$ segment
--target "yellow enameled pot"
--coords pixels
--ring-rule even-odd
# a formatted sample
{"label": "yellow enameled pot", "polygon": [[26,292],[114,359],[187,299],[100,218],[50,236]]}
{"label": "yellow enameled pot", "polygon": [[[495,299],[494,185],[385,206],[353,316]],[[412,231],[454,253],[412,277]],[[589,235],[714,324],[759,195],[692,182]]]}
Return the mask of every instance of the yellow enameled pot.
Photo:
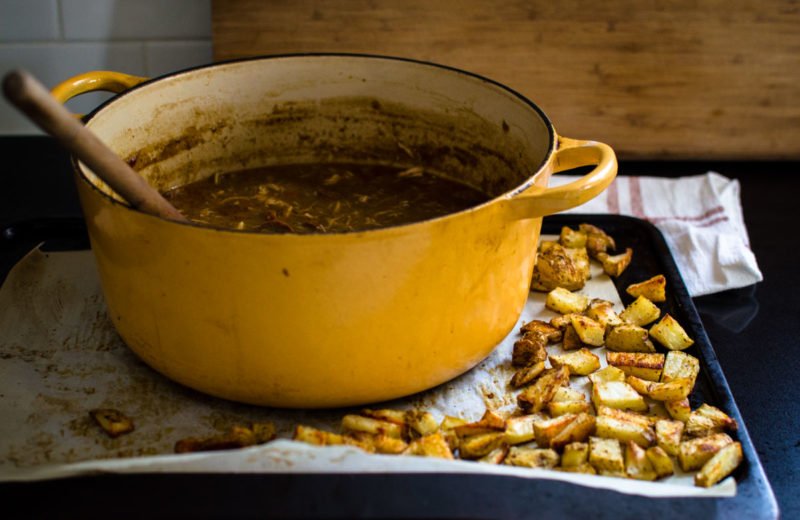
{"label": "yellow enameled pot", "polygon": [[[517,323],[528,294],[542,216],[572,208],[598,195],[614,178],[617,166],[613,150],[601,143],[560,138],[543,112],[526,98],[491,80],[450,68],[417,61],[361,55],[306,55],[268,57],[210,65],[150,80],[109,72],[92,72],[64,82],[53,91],[62,101],[80,93],[98,89],[123,92],[86,117],[86,125],[155,186],[161,190],[221,172],[288,162],[379,162],[428,168],[487,190],[494,198],[478,207],[419,223],[364,232],[306,235],[276,235],[219,229],[165,220],[132,210],[80,163],[75,165],[78,188],[111,321],[127,345],[148,364],[171,379],[203,392],[242,402],[281,407],[332,407],[381,401],[425,390],[462,374],[487,356]],[[547,188],[552,173],[575,167],[594,166],[582,179],[559,188]]]}

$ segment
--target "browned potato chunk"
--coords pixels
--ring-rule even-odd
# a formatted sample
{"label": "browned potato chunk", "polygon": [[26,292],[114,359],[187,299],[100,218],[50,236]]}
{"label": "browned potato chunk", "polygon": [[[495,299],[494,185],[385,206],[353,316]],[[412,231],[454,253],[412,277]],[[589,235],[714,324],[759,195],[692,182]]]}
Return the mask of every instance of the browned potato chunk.
{"label": "browned potato chunk", "polygon": [[656,352],[655,348],[649,337],[648,331],[641,327],[629,324],[624,324],[612,328],[608,333],[605,339],[606,347],[610,350],[618,352],[637,352],[652,353]]}
{"label": "browned potato chunk", "polygon": [[666,383],[662,382],[647,381],[633,376],[628,376],[625,381],[636,389],[640,393],[658,401],[668,401],[673,402],[687,397],[691,391],[693,387],[692,381],[688,379],[676,379]]}
{"label": "browned potato chunk", "polygon": [[550,441],[550,447],[557,450],[562,448],[571,443],[586,441],[590,435],[594,433],[595,427],[595,417],[586,413],[580,413],[576,415],[574,420],[569,423],[552,437]]}
{"label": "browned potato chunk", "polygon": [[[203,451],[213,451],[248,447],[267,442],[275,437],[275,427],[270,423],[256,423],[254,426],[248,427],[237,425],[232,427],[229,431],[224,434],[201,439],[192,437],[182,439],[176,442],[174,449],[176,453],[183,453]],[[344,443],[348,443],[346,439]]]}
{"label": "browned potato chunk", "polygon": [[115,438],[119,436],[133,431],[135,427],[133,421],[119,410],[108,408],[97,408],[89,411],[89,414],[108,436]]}
{"label": "browned potato chunk", "polygon": [[589,299],[584,295],[572,292],[562,287],[558,287],[548,292],[544,305],[549,309],[562,314],[580,314],[588,307]]}
{"label": "browned potato chunk", "polygon": [[577,332],[574,327],[569,323],[564,330],[562,345],[563,350],[574,350],[587,347],[587,345],[582,342]]}
{"label": "browned potato chunk", "polygon": [[617,368],[630,375],[651,381],[659,381],[665,361],[665,355],[658,353],[607,352],[606,357],[608,364]]}
{"label": "browned potato chunk", "polygon": [[497,448],[496,448],[490,452],[486,455],[478,459],[478,462],[490,464],[502,464],[509,450],[508,446],[503,445]]}
{"label": "browned potato chunk", "polygon": [[694,342],[687,334],[677,321],[668,314],[665,314],[661,320],[650,328],[650,337],[668,349],[676,351],[684,350],[692,345]]}
{"label": "browned potato chunk", "polygon": [[649,418],[643,415],[637,413],[605,407],[598,408],[598,415],[596,419],[596,436],[604,438],[613,438],[623,442],[632,441],[643,447],[647,447],[653,444],[656,440],[656,436],[653,427]]}
{"label": "browned potato chunk", "polygon": [[293,439],[294,440],[314,445],[324,446],[329,445],[338,445],[347,444],[344,436],[339,434],[322,430],[308,426],[302,425],[297,425],[294,432]]}
{"label": "browned potato chunk", "polygon": [[531,288],[540,291],[549,291],[558,287],[573,291],[583,288],[588,277],[588,261],[586,266],[581,265],[580,257],[576,258],[575,253],[568,252],[560,244],[553,242],[543,242],[538,253],[534,269]]}
{"label": "browned potato chunk", "polygon": [[453,427],[453,431],[458,435],[463,437],[487,433],[493,433],[505,430],[505,419],[495,411],[490,410],[486,410],[480,420],[474,422],[456,426]]}
{"label": "browned potato chunk", "polygon": [[590,405],[582,392],[568,387],[560,387],[557,391],[553,398],[547,405],[548,411],[552,417],[555,417],[567,414],[573,414],[586,413],[590,411]]}
{"label": "browned potato chunk", "polygon": [[573,414],[568,414],[553,418],[545,418],[534,423],[535,440],[538,446],[547,448],[551,447],[551,442],[554,437],[570,423],[576,419],[577,415]]}
{"label": "browned potato chunk", "polygon": [[518,367],[522,367],[537,363],[547,359],[547,353],[545,347],[547,343],[547,339],[545,335],[537,332],[528,332],[525,336],[514,343],[512,355],[512,365]]}
{"label": "browned potato chunk", "polygon": [[696,410],[690,413],[689,417],[686,423],[686,431],[687,435],[695,437],[702,437],[721,432],[724,430],[731,431],[738,431],[738,426],[735,420],[730,417],[718,408],[704,403]]}
{"label": "browned potato chunk", "polygon": [[677,456],[679,451],[679,446],[681,441],[684,428],[684,423],[676,420],[661,419],[656,421],[655,426],[656,440],[658,445],[668,454],[673,456]]}
{"label": "browned potato chunk", "polygon": [[454,458],[450,447],[443,436],[439,431],[419,438],[410,443],[408,447],[402,454],[406,455],[421,456],[448,459]]}
{"label": "browned potato chunk", "polygon": [[600,368],[600,358],[585,348],[581,348],[580,350],[568,352],[560,355],[550,355],[549,358],[551,365],[556,368],[564,366],[568,368],[570,374],[584,376],[588,375]]}
{"label": "browned potato chunk", "polygon": [[535,413],[541,411],[552,399],[559,387],[566,385],[569,381],[569,371],[567,367],[560,367],[546,370],[535,382],[520,393],[517,398],[519,408],[528,413]]}
{"label": "browned potato chunk", "polygon": [[702,487],[708,487],[712,486],[733,472],[743,460],[742,448],[740,442],[734,442],[722,448],[707,461],[695,476],[695,485]]}
{"label": "browned potato chunk", "polygon": [[490,433],[484,433],[462,438],[459,443],[459,453],[461,458],[470,459],[476,459],[487,455],[504,444],[504,440],[505,436],[504,432],[492,432]]}
{"label": "browned potato chunk", "polygon": [[561,467],[576,467],[588,463],[589,457],[589,446],[587,442],[575,442],[565,445],[561,459]]}
{"label": "browned potato chunk", "polygon": [[620,318],[624,321],[633,325],[644,326],[658,319],[660,315],[660,310],[653,302],[642,296],[638,297],[620,313]]}
{"label": "browned potato chunk", "polygon": [[520,388],[534,381],[545,369],[545,365],[544,361],[541,361],[522,368],[516,371],[512,377],[510,383],[513,388]]}
{"label": "browned potato chunk", "polygon": [[619,409],[628,409],[636,411],[647,411],[648,407],[642,396],[638,392],[625,382],[609,381],[603,381],[593,385],[592,392],[592,401],[596,408],[603,406]]}
{"label": "browned potato chunk", "polygon": [[590,256],[596,259],[599,253],[606,253],[607,251],[616,249],[616,245],[614,239],[598,227],[593,225],[584,223],[579,225],[579,230],[587,235],[586,248]]}
{"label": "browned potato chunk", "polygon": [[542,468],[551,469],[556,467],[559,463],[559,455],[555,450],[547,448],[540,448],[516,447],[510,448],[508,453],[504,461],[504,464],[515,466],[534,468]]}
{"label": "browned potato chunk", "polygon": [[609,365],[589,375],[589,379],[593,385],[603,382],[610,381],[625,382],[626,374],[621,370],[615,367]]}
{"label": "browned potato chunk", "polygon": [[651,463],[658,479],[659,478],[670,476],[674,473],[674,466],[672,458],[659,446],[654,446],[646,449],[646,454]]}
{"label": "browned potato chunk", "polygon": [[627,293],[634,298],[642,296],[653,302],[662,302],[666,301],[666,279],[663,275],[659,274],[645,281],[629,285],[626,289]]}
{"label": "browned potato chunk", "polygon": [[605,273],[612,277],[619,277],[631,263],[633,252],[632,248],[627,248],[623,253],[615,255],[610,255],[606,253],[599,253],[595,256],[601,262]]}
{"label": "browned potato chunk", "polygon": [[664,367],[661,378],[661,382],[668,382],[677,379],[690,379],[693,387],[700,369],[699,360],[693,356],[680,351],[669,351],[666,355]]}
{"label": "browned potato chunk", "polygon": [[405,426],[394,423],[353,414],[348,414],[343,417],[342,422],[342,427],[345,431],[362,432],[373,434],[384,434],[391,437],[398,438],[404,438],[406,431]]}
{"label": "browned potato chunk", "polygon": [[576,315],[572,315],[571,320],[571,324],[582,342],[587,345],[594,346],[601,346],[604,344],[605,328],[601,324],[586,316]]}
{"label": "browned potato chunk", "polygon": [[505,443],[511,445],[520,444],[534,440],[535,436],[534,424],[539,421],[546,419],[545,415],[539,414],[533,414],[529,415],[520,416],[508,418],[506,422]]}
{"label": "browned potato chunk", "polygon": [[374,419],[394,423],[400,425],[406,425],[408,414],[408,412],[404,410],[384,409],[362,409],[360,415]]}
{"label": "browned potato chunk", "polygon": [[625,445],[625,465],[626,475],[630,478],[641,480],[652,481],[656,479],[657,475],[650,460],[647,456],[644,448],[629,440]]}
{"label": "browned potato chunk", "polygon": [[596,437],[590,437],[589,442],[589,462],[599,473],[608,475],[619,476],[624,476],[625,472],[623,453],[620,442],[616,439],[607,439]]}
{"label": "browned potato chunk", "polygon": [[558,342],[562,340],[562,329],[559,328],[547,322],[540,320],[533,320],[521,326],[520,333],[525,334],[531,332],[537,332],[542,334],[547,338],[548,342],[553,343]]}
{"label": "browned potato chunk", "polygon": [[671,418],[684,422],[687,422],[689,418],[691,410],[688,398],[678,399],[680,400],[669,401],[665,401],[664,405]]}
{"label": "browned potato chunk", "polygon": [[572,229],[565,225],[561,230],[559,239],[559,243],[566,248],[585,248],[586,246],[587,237],[586,233]]}
{"label": "browned potato chunk", "polygon": [[406,422],[412,433],[421,436],[432,434],[438,430],[439,426],[434,416],[430,412],[417,410],[410,410],[406,412]]}
{"label": "browned potato chunk", "polygon": [[397,455],[402,453],[408,448],[408,443],[401,439],[391,437],[381,434],[376,435],[363,432],[350,432],[345,437],[354,440],[357,446],[362,447],[367,451],[382,454],[386,454]]}
{"label": "browned potato chunk", "polygon": [[692,439],[685,441],[680,444],[678,458],[682,471],[692,471],[701,468],[716,453],[721,449],[734,442],[731,437],[723,433],[719,433],[710,436]]}
{"label": "browned potato chunk", "polygon": [[622,320],[614,309],[614,304],[609,301],[595,298],[591,300],[586,311],[586,315],[599,323],[607,330],[611,328],[623,324]]}

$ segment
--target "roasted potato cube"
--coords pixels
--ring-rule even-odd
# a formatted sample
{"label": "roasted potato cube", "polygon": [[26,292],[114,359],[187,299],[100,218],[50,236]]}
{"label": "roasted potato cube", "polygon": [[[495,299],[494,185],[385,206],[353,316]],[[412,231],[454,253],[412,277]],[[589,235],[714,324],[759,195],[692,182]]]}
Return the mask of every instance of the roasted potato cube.
{"label": "roasted potato cube", "polygon": [[578,401],[585,401],[586,397],[584,393],[579,390],[566,386],[563,386],[558,388],[552,399],[553,402]]}
{"label": "roasted potato cube", "polygon": [[610,381],[625,382],[626,374],[621,370],[615,367],[609,365],[589,375],[589,379],[594,385],[602,382]]}
{"label": "roasted potato cube", "polygon": [[668,314],[665,314],[660,321],[651,327],[649,332],[651,337],[666,348],[670,350],[677,351],[683,350],[691,346],[695,342],[687,334],[677,321]]}
{"label": "roasted potato cube", "polygon": [[451,449],[443,436],[439,431],[435,433],[423,436],[411,442],[408,447],[403,453],[405,455],[422,456],[449,459],[454,459]]}
{"label": "roasted potato cube", "polygon": [[353,414],[348,414],[343,417],[342,422],[342,428],[346,431],[357,431],[374,434],[384,434],[396,438],[404,438],[406,431],[405,426],[395,423],[371,418]]}
{"label": "roasted potato cube", "polygon": [[561,457],[561,467],[576,467],[588,463],[589,449],[588,442],[573,442],[564,446],[563,453]]}
{"label": "roasted potato cube", "polygon": [[501,464],[504,460],[507,455],[509,447],[504,445],[493,450],[486,455],[478,459],[478,462],[490,464]]}
{"label": "roasted potato cube", "polygon": [[116,438],[122,435],[133,431],[135,427],[133,421],[119,410],[107,408],[90,409],[89,414],[110,438]]}
{"label": "roasted potato cube", "polygon": [[[200,439],[192,437],[182,439],[176,442],[173,450],[177,453],[183,453],[205,451],[211,451],[242,448],[264,443],[274,438],[274,426],[272,426],[272,435],[270,436],[268,423],[260,423],[258,436],[252,428],[238,425],[233,426],[229,431],[224,434]],[[345,438],[343,443],[348,443]]]}
{"label": "roasted potato cube", "polygon": [[636,325],[624,324],[612,328],[608,333],[605,339],[605,346],[610,350],[618,352],[630,352],[655,353],[656,349],[651,341],[647,330]]}
{"label": "roasted potato cube", "polygon": [[633,252],[632,248],[626,248],[623,253],[615,255],[610,255],[606,253],[599,253],[595,256],[602,264],[605,273],[612,277],[619,277],[631,263]]}
{"label": "roasted potato cube", "polygon": [[535,413],[541,411],[553,397],[559,387],[566,385],[569,381],[569,369],[565,367],[547,369],[540,375],[536,381],[521,392],[517,397],[518,405],[525,413]]}
{"label": "roasted potato cube", "polygon": [[[395,455],[403,453],[408,448],[408,443],[401,439],[387,436],[382,434],[377,435],[363,432],[349,432],[345,437],[353,440],[357,446],[363,447],[367,451],[382,454],[390,454]],[[348,441],[344,443],[350,444]]]}
{"label": "roasted potato cube", "polygon": [[547,352],[545,348],[547,341],[546,335],[536,332],[529,332],[522,338],[516,341],[513,346],[512,357],[512,365],[516,367],[523,367],[543,361],[547,359]]}
{"label": "roasted potato cube", "polygon": [[576,315],[571,316],[571,323],[582,342],[588,345],[595,346],[602,346],[604,343],[605,329],[601,324],[586,316]]}
{"label": "roasted potato cube", "polygon": [[566,472],[596,475],[597,471],[589,462],[575,466],[566,466],[562,465],[555,469]]}
{"label": "roasted potato cube", "polygon": [[635,413],[603,407],[598,412],[595,429],[597,437],[617,439],[622,442],[632,441],[643,447],[647,447],[653,444],[656,438],[653,428],[648,418]]}
{"label": "roasted potato cube", "polygon": [[636,411],[647,411],[648,407],[642,396],[638,392],[625,382],[611,381],[605,381],[594,384],[592,390],[592,401],[596,408],[603,406],[619,409],[628,409]]}
{"label": "roasted potato cube", "polygon": [[599,253],[604,253],[610,250],[616,249],[616,245],[614,239],[598,227],[590,224],[579,224],[579,230],[587,235],[586,248],[590,256],[597,259]]}
{"label": "roasted potato cube", "polygon": [[526,334],[530,332],[537,332],[542,334],[547,338],[548,342],[553,343],[561,341],[563,330],[547,322],[540,320],[532,320],[521,327],[520,331],[522,334]]}
{"label": "roasted potato cube", "polygon": [[378,420],[385,421],[405,426],[407,418],[407,411],[403,410],[383,409],[362,409],[359,415]]}
{"label": "roasted potato cube", "polygon": [[511,445],[520,444],[534,440],[535,436],[534,423],[546,419],[545,415],[539,414],[526,415],[513,417],[506,420],[505,443]]}
{"label": "roasted potato cube", "polygon": [[656,474],[657,478],[661,478],[672,475],[674,472],[674,466],[673,461],[667,453],[659,446],[652,446],[646,450],[646,454],[651,463]]}
{"label": "roasted potato cube", "polygon": [[652,481],[656,479],[657,475],[649,458],[647,457],[645,449],[640,446],[636,443],[632,441],[628,441],[625,445],[625,465],[626,475],[630,478],[641,480]]}
{"label": "roasted potato cube", "polygon": [[586,376],[599,369],[600,365],[599,357],[594,354],[586,348],[581,348],[580,350],[568,352],[560,355],[549,355],[550,364],[555,368],[564,366],[569,369],[569,373],[573,375]]}
{"label": "roasted potato cube", "polygon": [[486,410],[480,420],[453,427],[453,431],[458,435],[462,437],[488,433],[494,433],[505,430],[505,419],[497,413],[491,410]]}
{"label": "roasted potato cube", "polygon": [[577,400],[575,401],[552,401],[547,404],[547,412],[553,417],[555,417],[567,414],[572,414],[587,413],[591,411],[591,407],[590,402]]}
{"label": "roasted potato cube", "polygon": [[573,326],[570,324],[566,326],[563,335],[562,348],[565,350],[575,350],[587,347],[587,345],[582,342],[577,332]]}
{"label": "roasted potato cube", "polygon": [[455,427],[468,423],[465,419],[447,415],[443,419],[439,427],[439,431],[442,433],[443,437],[448,444],[451,450],[455,450],[458,448],[459,438],[454,429]]}
{"label": "roasted potato cube", "polygon": [[538,252],[532,279],[531,288],[538,291],[550,291],[559,287],[568,290],[577,290],[584,287],[588,273],[588,264],[584,267],[574,259],[575,253],[570,253],[558,243],[550,242],[543,242]]}
{"label": "roasted potato cube", "polygon": [[682,438],[684,427],[684,423],[676,420],[661,419],[656,421],[655,426],[656,440],[658,445],[668,454],[673,456],[677,456],[679,451],[679,446]]}
{"label": "roasted potato cube", "polygon": [[586,246],[587,237],[586,233],[572,229],[565,225],[561,230],[559,239],[559,243],[566,248],[585,248]]}
{"label": "roasted potato cube", "polygon": [[725,433],[719,433],[706,437],[696,438],[682,442],[679,447],[678,459],[680,466],[683,471],[692,471],[701,468],[716,453],[721,449],[729,444],[733,443],[733,439]]}
{"label": "roasted potato cube", "polygon": [[479,434],[461,438],[459,445],[459,453],[461,458],[470,459],[476,459],[487,455],[494,450],[500,447],[504,444],[505,432],[495,432]]}
{"label": "roasted potato cube", "polygon": [[611,475],[623,476],[625,472],[623,453],[621,445],[617,439],[613,439],[594,437],[590,437],[589,442],[589,462],[598,472]]}
{"label": "roasted potato cube", "polygon": [[634,325],[643,326],[648,324],[659,318],[660,314],[660,309],[652,302],[643,296],[639,296],[620,313],[620,317],[623,321]]}
{"label": "roasted potato cube", "polygon": [[272,440],[276,437],[276,430],[275,425],[271,422],[257,422],[251,424],[250,428],[255,437],[256,444],[262,444]]}
{"label": "roasted potato cube", "polygon": [[628,376],[625,381],[636,389],[640,393],[658,401],[677,401],[687,397],[691,391],[693,387],[692,381],[688,379],[677,379],[667,382],[660,382],[646,381],[632,376]]}
{"label": "roasted potato cube", "polygon": [[297,425],[294,432],[293,440],[303,442],[314,445],[324,446],[331,445],[341,445],[346,444],[344,436],[339,434],[322,430],[308,426],[302,425]]}
{"label": "roasted potato cube", "polygon": [[562,287],[558,287],[548,292],[546,297],[545,306],[549,309],[562,314],[581,313],[588,307],[589,300],[587,296],[572,292]]}
{"label": "roasted potato cube", "polygon": [[510,382],[511,386],[515,388],[519,388],[528,384],[535,380],[545,369],[545,364],[543,360],[534,364],[521,368],[514,373]]}
{"label": "roasted potato cube", "polygon": [[622,320],[614,309],[613,303],[606,300],[598,299],[592,299],[586,311],[586,315],[599,323],[607,330],[611,328],[623,324]]}
{"label": "roasted potato cube", "polygon": [[606,353],[606,359],[608,364],[617,368],[630,375],[651,381],[659,381],[661,376],[665,361],[665,355],[660,353],[620,352],[615,352],[611,351]]}
{"label": "roasted potato cube", "polygon": [[662,372],[661,381],[666,382],[672,381],[678,379],[690,379],[693,387],[700,369],[699,360],[693,356],[681,351],[670,351],[666,353],[664,368]]}
{"label": "roasted potato cube", "polygon": [[561,449],[570,443],[586,441],[595,431],[595,417],[586,413],[580,413],[575,416],[575,419],[570,422],[550,439],[550,447],[557,450]]}
{"label": "roasted potato cube", "polygon": [[689,418],[691,410],[688,398],[684,398],[673,401],[664,401],[664,405],[670,417],[683,422],[687,422]]}
{"label": "roasted potato cube", "polygon": [[534,423],[535,440],[539,447],[550,448],[552,439],[570,423],[576,419],[577,415],[573,414],[568,414],[553,418],[545,418]]}
{"label": "roasted potato cube", "polygon": [[515,466],[534,468],[542,468],[551,469],[556,467],[559,463],[559,455],[555,450],[547,448],[539,448],[517,447],[515,446],[510,448],[508,453],[504,461],[504,464]]}
{"label": "roasted potato cube", "polygon": [[696,475],[694,480],[696,486],[705,487],[711,487],[734,471],[743,460],[742,448],[740,442],[734,442],[722,448],[707,461]]}
{"label": "roasted potato cube", "polygon": [[571,326],[571,319],[574,313],[567,313],[569,314],[555,316],[550,320],[550,324],[565,333],[567,328]]}
{"label": "roasted potato cube", "polygon": [[626,289],[627,293],[634,298],[642,296],[653,302],[662,302],[666,301],[666,280],[664,276],[660,274],[645,281],[629,285]]}
{"label": "roasted potato cube", "polygon": [[430,412],[417,410],[410,410],[406,412],[406,423],[411,430],[413,432],[420,436],[431,434],[438,430],[439,426],[434,416]]}
{"label": "roasted potato cube", "polygon": [[564,250],[565,254],[569,257],[578,273],[578,275],[583,277],[584,281],[591,279],[591,265],[587,250],[584,248],[569,248],[565,247]]}
{"label": "roasted potato cube", "polygon": [[695,437],[702,437],[721,432],[724,430],[731,431],[736,431],[738,428],[737,422],[718,408],[704,403],[696,410],[691,412],[686,423],[686,431],[687,435]]}

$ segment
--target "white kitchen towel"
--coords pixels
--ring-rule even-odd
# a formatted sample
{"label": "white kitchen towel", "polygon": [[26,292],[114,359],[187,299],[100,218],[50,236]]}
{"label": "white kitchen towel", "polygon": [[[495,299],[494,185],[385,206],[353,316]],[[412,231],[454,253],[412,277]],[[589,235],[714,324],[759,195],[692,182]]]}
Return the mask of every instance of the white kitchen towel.
{"label": "white kitchen towel", "polygon": [[[673,178],[638,176],[618,176],[605,192],[594,199],[565,213],[604,213],[634,216],[653,223],[663,234],[682,275],[691,296],[699,296],[751,285],[764,279],[750,247],[741,204],[739,182],[725,177],[714,171],[702,175]],[[578,177],[555,175],[550,182],[551,187],[574,181]]]}

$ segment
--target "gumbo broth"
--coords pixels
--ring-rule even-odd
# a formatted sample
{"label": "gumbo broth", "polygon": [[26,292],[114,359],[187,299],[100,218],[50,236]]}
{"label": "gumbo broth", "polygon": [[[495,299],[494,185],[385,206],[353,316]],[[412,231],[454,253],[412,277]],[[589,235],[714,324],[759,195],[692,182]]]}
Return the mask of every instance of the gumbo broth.
{"label": "gumbo broth", "polygon": [[215,227],[271,233],[331,233],[369,230],[421,221],[460,211],[487,201],[489,197],[479,190],[428,172],[419,167],[405,168],[382,165],[346,164],[293,164],[266,167],[215,175],[165,192],[164,196],[190,220]]}

